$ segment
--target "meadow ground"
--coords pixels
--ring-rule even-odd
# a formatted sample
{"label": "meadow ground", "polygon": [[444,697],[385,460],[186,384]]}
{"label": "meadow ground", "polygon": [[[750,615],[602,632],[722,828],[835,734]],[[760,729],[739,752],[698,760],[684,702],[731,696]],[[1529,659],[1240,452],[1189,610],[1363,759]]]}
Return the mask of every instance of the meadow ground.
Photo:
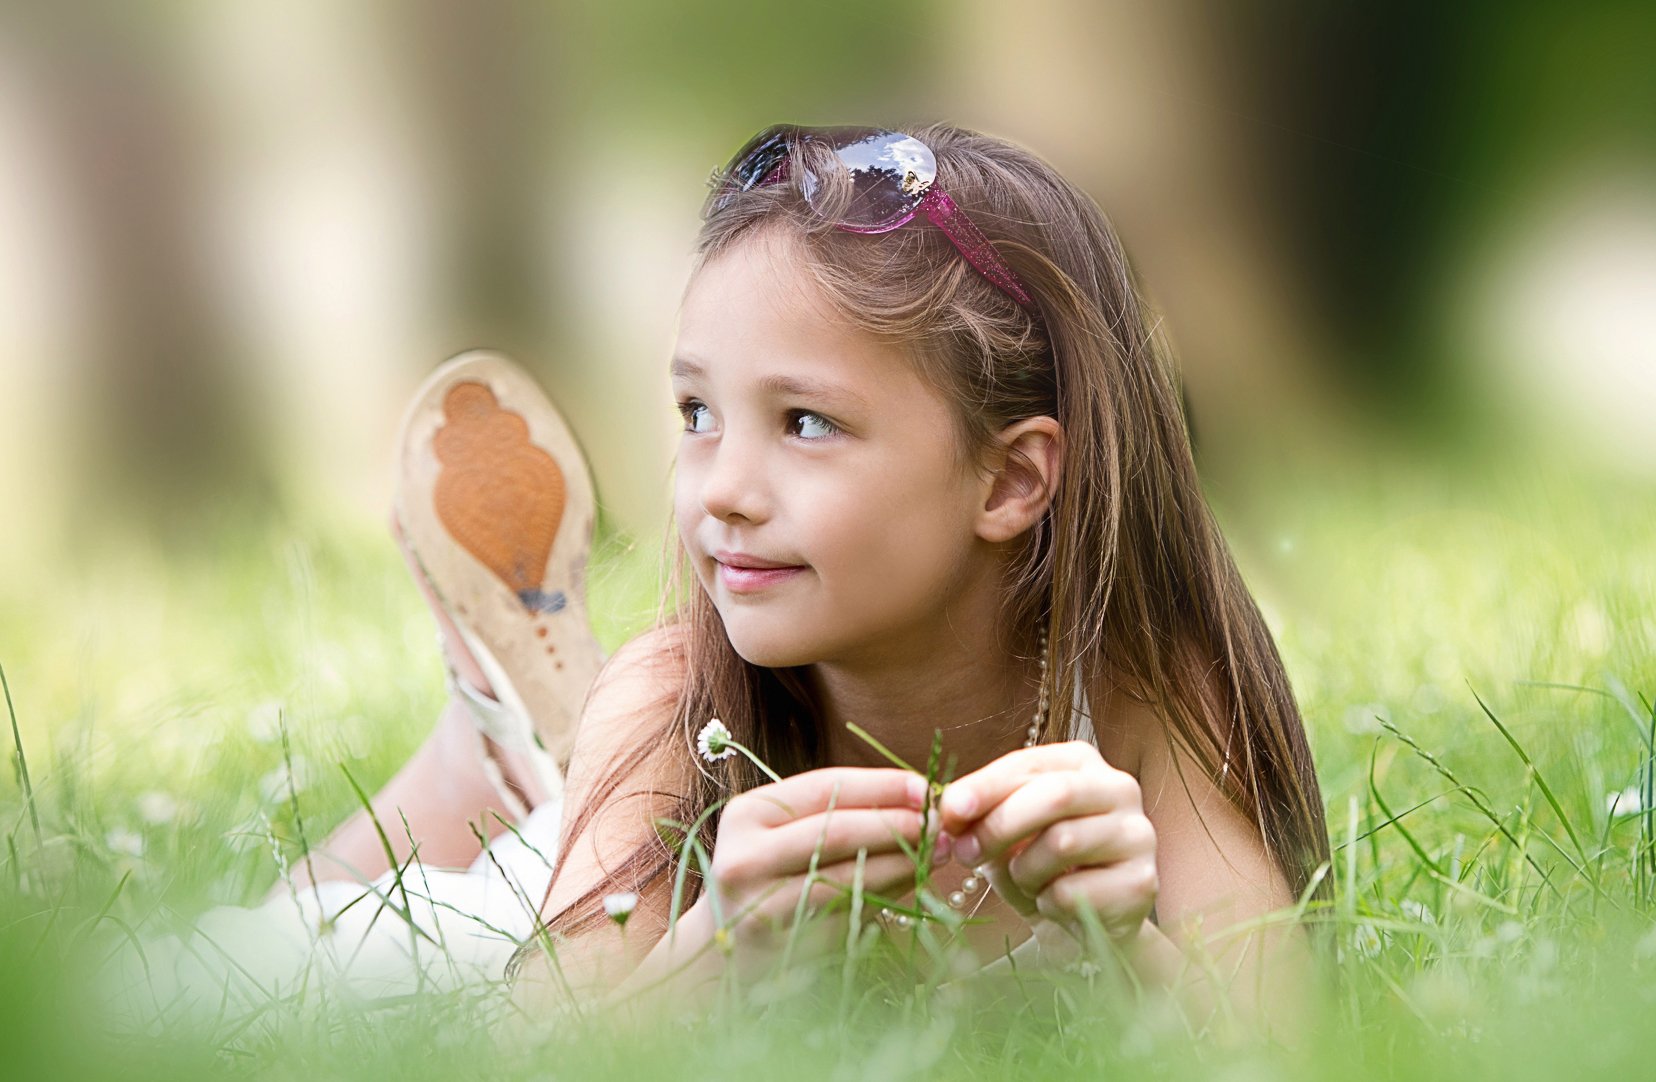
{"label": "meadow ground", "polygon": [[[1336,975],[1298,1052],[1197,1039],[1104,974],[952,1000],[895,981],[765,985],[697,1020],[622,1031],[601,1019],[552,1027],[531,1043],[496,1037],[497,989],[369,1005],[276,1001],[251,1020],[156,1020],[137,1033],[112,1026],[89,1002],[87,972],[116,939],[179,928],[211,905],[255,903],[302,848],[296,807],[313,841],[356,806],[342,766],[369,789],[386,779],[428,731],[444,691],[429,622],[378,519],[295,511],[282,529],[232,529],[167,552],[114,535],[2,585],[0,641],[20,746],[0,792],[0,1073],[8,1077],[547,1078],[671,1076],[740,1078],[1071,1077],[1113,1069],[1164,1078],[1647,1077],[1656,1054],[1656,808],[1651,767],[1656,726],[1656,502],[1647,485],[1487,461],[1451,471],[1389,467],[1296,477],[1234,532],[1240,561],[1277,635],[1312,735],[1334,847],[1335,904],[1305,915],[1333,930]],[[596,557],[591,593],[609,647],[651,619],[656,546],[605,538]]]}

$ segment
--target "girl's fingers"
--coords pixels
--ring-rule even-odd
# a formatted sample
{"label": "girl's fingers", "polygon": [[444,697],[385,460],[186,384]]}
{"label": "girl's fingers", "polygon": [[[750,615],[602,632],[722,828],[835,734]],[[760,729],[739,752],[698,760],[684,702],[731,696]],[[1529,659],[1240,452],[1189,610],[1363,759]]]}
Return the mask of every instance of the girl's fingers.
{"label": "girl's fingers", "polygon": [[[887,897],[914,884],[914,865],[905,855],[889,854],[869,855],[863,863],[862,890]],[[855,857],[820,867],[807,893],[806,912],[814,912],[842,897],[848,911],[849,893],[856,879],[856,862]],[[796,912],[801,891],[806,889],[806,876],[801,875],[779,880],[779,886],[756,904],[755,915],[775,921],[790,922]]]}
{"label": "girl's fingers", "polygon": [[754,789],[743,795],[751,799],[742,802],[760,827],[777,827],[793,820],[823,812],[831,806],[838,808],[922,808],[925,794],[925,780],[919,774],[896,768],[868,768],[836,767],[808,771]]}
{"label": "girl's fingers", "polygon": [[[776,859],[769,869],[772,874],[807,871],[813,853],[817,854],[818,868],[855,857],[859,849],[867,850],[870,856],[891,853],[902,855],[899,840],[916,847],[921,837],[921,813],[901,808],[839,808],[794,820],[765,833],[766,842]],[[938,831],[934,817],[930,827],[934,837]]]}
{"label": "girl's fingers", "polygon": [[1025,895],[1035,898],[1054,879],[1072,869],[1115,863],[1155,852],[1156,838],[1153,825],[1141,814],[1111,812],[1061,820],[1042,830],[1030,844],[1007,861],[1007,869],[1012,880]]}
{"label": "girl's fingers", "polygon": [[1158,889],[1158,881],[1155,860],[1147,858],[1137,858],[1108,867],[1080,869],[1055,878],[1036,898],[1036,910],[1049,920],[1072,927],[1086,925],[1080,915],[1084,909],[1090,909],[1108,934],[1115,937],[1129,935],[1141,927],[1154,905]]}
{"label": "girl's fingers", "polygon": [[[1106,813],[1121,808],[1139,808],[1137,782],[1125,773],[1096,766],[1092,769],[1036,774],[992,807],[963,833],[976,841],[978,855],[975,859],[989,861],[1000,859],[1011,847],[1062,820]],[[971,861],[972,846],[966,845],[962,858]]]}
{"label": "girl's fingers", "polygon": [[944,829],[957,836],[966,832],[974,822],[1030,780],[1042,774],[1093,769],[1102,764],[1113,773],[1123,773],[1105,765],[1097,748],[1090,741],[1070,741],[1065,743],[1040,745],[1004,755],[976,771],[950,784],[944,791],[939,807]]}

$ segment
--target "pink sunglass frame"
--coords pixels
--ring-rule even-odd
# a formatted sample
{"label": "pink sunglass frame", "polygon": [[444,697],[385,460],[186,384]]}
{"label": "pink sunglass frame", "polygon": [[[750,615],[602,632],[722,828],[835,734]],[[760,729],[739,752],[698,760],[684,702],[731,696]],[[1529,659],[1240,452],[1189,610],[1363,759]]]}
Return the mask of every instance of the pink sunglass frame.
{"label": "pink sunglass frame", "polygon": [[[906,210],[887,221],[865,226],[836,221],[835,227],[845,232],[872,235],[894,231],[922,214],[943,232],[973,268],[1026,309],[1038,315],[1039,309],[1032,296],[1016,274],[999,255],[993,245],[969,217],[939,186],[935,178],[923,188],[923,195]],[[826,129],[792,128],[779,133],[785,138],[828,142],[838,153],[843,147],[867,142],[878,136],[919,144],[910,136],[879,129]],[[786,180],[789,169],[789,158],[785,158],[751,187],[760,187]],[[723,192],[728,193],[732,187],[731,178],[740,176],[745,155],[739,155],[726,170],[714,174],[724,185]],[[861,136],[845,143],[847,130]],[[756,138],[748,153],[762,149]],[[848,169],[852,166],[841,157]]]}

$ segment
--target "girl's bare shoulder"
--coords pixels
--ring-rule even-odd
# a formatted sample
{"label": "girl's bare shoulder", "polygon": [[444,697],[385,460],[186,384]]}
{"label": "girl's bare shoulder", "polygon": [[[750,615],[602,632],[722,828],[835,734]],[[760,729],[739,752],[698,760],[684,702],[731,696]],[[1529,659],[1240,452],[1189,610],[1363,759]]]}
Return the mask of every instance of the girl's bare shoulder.
{"label": "girl's bare shoulder", "polygon": [[665,624],[649,628],[625,642],[607,659],[595,678],[593,688],[594,697],[600,692],[629,694],[652,693],[657,697],[676,696],[681,688],[686,670],[685,653],[687,635],[680,624]]}
{"label": "girl's bare shoulder", "polygon": [[[662,738],[669,735],[687,671],[684,634],[677,624],[650,628],[622,644],[606,661],[595,678],[584,705],[571,761],[570,782],[578,787],[582,775],[611,763],[646,744],[665,750],[676,743]],[[663,782],[674,781],[695,773],[688,756],[650,755],[650,772]]]}
{"label": "girl's bare shoulder", "polygon": [[690,745],[674,722],[685,671],[679,633],[673,628],[652,628],[622,645],[602,666],[586,698],[566,778],[564,798],[572,830],[579,825],[579,835],[571,837],[551,892],[554,912],[598,881],[615,865],[652,836],[651,815],[666,813],[698,781]]}
{"label": "girl's bare shoulder", "polygon": [[1107,763],[1138,778],[1143,768],[1143,750],[1152,736],[1159,737],[1162,724],[1160,715],[1134,687],[1133,683],[1112,668],[1105,668],[1086,688],[1090,719],[1099,751]]}

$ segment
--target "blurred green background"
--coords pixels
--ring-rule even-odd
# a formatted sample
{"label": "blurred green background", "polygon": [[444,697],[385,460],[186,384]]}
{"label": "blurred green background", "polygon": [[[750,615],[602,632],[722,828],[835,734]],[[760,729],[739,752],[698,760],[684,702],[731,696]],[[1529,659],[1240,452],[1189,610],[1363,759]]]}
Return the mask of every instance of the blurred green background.
{"label": "blurred green background", "polygon": [[[0,650],[43,824],[33,831],[17,759],[0,789],[5,945],[50,960],[64,928],[109,911],[135,927],[175,926],[210,904],[256,901],[277,874],[260,816],[296,851],[274,718],[290,727],[313,836],[353,806],[338,763],[369,785],[384,780],[429,729],[443,692],[429,625],[386,532],[396,422],[423,373],[457,350],[488,345],[519,357],[565,409],[594,462],[603,510],[593,588],[602,639],[613,646],[649,619],[677,423],[663,375],[707,173],[764,124],[949,120],[1027,144],[1094,195],[1117,226],[1180,354],[1200,462],[1216,509],[1288,658],[1323,777],[1339,851],[1347,956],[1372,963],[1338,1013],[1382,1068],[1407,1058],[1381,1032],[1408,1032],[1417,1066],[1539,1071],[1533,1013],[1554,992],[1597,1008],[1614,958],[1620,1011],[1649,1003],[1652,871],[1648,798],[1608,799],[1649,785],[1656,608],[1656,10],[1647,5],[1034,3],[764,5],[249,2],[41,4],[0,14]],[[1468,1027],[1515,1035],[1504,1060],[1442,1055]],[[1425,761],[1389,725],[1465,776],[1507,832]],[[1615,1063],[1648,1062],[1649,1042],[1593,1046]],[[1529,768],[1485,718],[1474,689],[1535,759]],[[1418,803],[1409,840],[1385,824]]]}
{"label": "blurred green background", "polygon": [[8,579],[121,520],[177,543],[225,522],[291,518],[300,506],[371,517],[387,502],[391,434],[417,378],[444,356],[478,344],[507,349],[544,378],[589,444],[614,521],[635,533],[658,530],[673,424],[661,372],[707,172],[763,124],[947,119],[1025,143],[1095,195],[1119,228],[1180,350],[1205,466],[1277,465],[1323,440],[1395,435],[1437,454],[1436,439],[1555,444],[1616,470],[1656,470],[1651,296],[1656,284],[1656,67],[1649,63],[1653,18],[1639,5],[1395,5],[1078,3],[915,5],[436,4],[289,5],[256,1],[207,6],[95,3],[44,5],[9,15],[0,88],[0,485],[22,524],[3,540]]}

